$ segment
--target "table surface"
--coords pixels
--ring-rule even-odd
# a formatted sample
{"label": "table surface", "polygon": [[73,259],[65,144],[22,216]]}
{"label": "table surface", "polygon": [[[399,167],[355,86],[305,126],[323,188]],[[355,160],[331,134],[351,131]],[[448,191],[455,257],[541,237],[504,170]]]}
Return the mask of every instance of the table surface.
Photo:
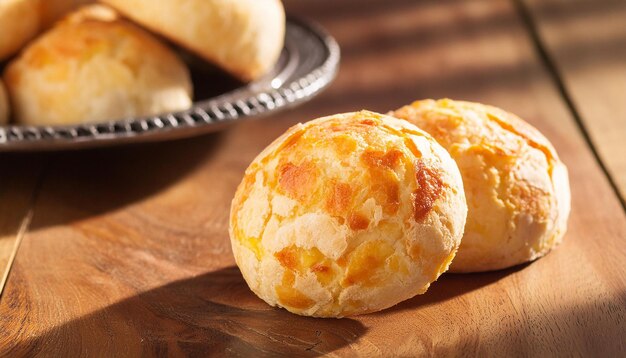
{"label": "table surface", "polygon": [[[337,38],[343,53],[339,76],[329,90],[305,105],[264,119],[242,123],[221,133],[172,142],[63,153],[1,154],[0,160],[0,269],[17,253],[0,302],[0,356],[42,356],[233,355],[418,355],[587,355],[616,356],[626,354],[626,218],[623,195],[626,191],[626,103],[623,99],[626,80],[626,5],[623,1],[565,0],[434,0],[430,1],[332,0],[300,1],[286,1],[288,12],[318,21]],[[227,233],[229,204],[246,166],[258,152],[291,125],[328,114],[365,109],[384,112],[417,99],[443,97],[479,101],[511,110],[539,128],[552,142],[570,171],[573,205],[565,242],[549,255],[533,263],[498,272],[462,275],[444,274],[426,293],[379,313],[337,320],[304,318],[268,306],[250,292],[234,264]]]}

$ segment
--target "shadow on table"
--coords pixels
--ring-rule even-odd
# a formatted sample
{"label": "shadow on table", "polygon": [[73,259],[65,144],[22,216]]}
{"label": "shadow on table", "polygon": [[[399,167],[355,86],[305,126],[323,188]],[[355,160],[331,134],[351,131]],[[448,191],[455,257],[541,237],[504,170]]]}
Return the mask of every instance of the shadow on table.
{"label": "shadow on table", "polygon": [[41,353],[52,356],[87,356],[95,354],[105,356],[135,356],[142,355],[155,356],[203,356],[218,354],[252,357],[272,355],[305,356],[315,356],[331,352],[356,341],[366,332],[366,328],[358,321],[350,319],[317,319],[298,316],[281,309],[271,308],[255,296],[247,287],[237,267],[230,267],[165,285],[126,299],[88,315],[55,328],[33,339],[17,343],[10,352],[17,355],[30,355]]}
{"label": "shadow on table", "polygon": [[[236,267],[230,267],[174,282],[123,300],[93,313],[57,327],[33,339],[19,343],[13,349],[14,353],[28,355],[40,352],[55,356],[67,356],[88,355],[90,350],[97,350],[107,356],[134,355],[173,355],[200,356],[210,354],[228,354],[246,356],[286,355],[291,356],[314,356],[329,353],[358,341],[368,331],[359,318],[320,319],[297,316],[282,309],[271,308],[251,292]],[[422,309],[485,287],[530,265],[526,264],[501,271],[477,274],[448,274],[441,278],[425,295],[419,296],[371,316],[388,317],[397,311]]]}
{"label": "shadow on table", "polygon": [[22,160],[45,157],[43,166],[41,183],[35,201],[35,212],[31,230],[62,224],[66,224],[115,210],[139,201],[159,192],[181,180],[211,158],[220,146],[224,133],[215,133],[194,138],[167,142],[134,144],[111,148],[45,153],[22,154]]}
{"label": "shadow on table", "polygon": [[[14,339],[0,349],[9,356],[30,356],[40,354],[48,356],[199,356],[227,355],[251,357],[270,356],[319,356],[359,342],[369,330],[362,322],[371,324],[393,318],[397,310],[417,311],[489,285],[528,266],[522,266],[497,272],[465,275],[455,274],[445,276],[424,295],[407,301],[391,309],[354,319],[317,319],[298,316],[281,309],[270,308],[249,290],[237,268],[230,267],[168,284],[131,297],[59,326],[35,337],[21,341]],[[442,337],[429,337],[429,325],[441,321],[437,316],[427,323],[398,324],[393,332],[405,337],[413,336],[426,346],[433,344],[431,354],[446,356],[462,353],[469,355],[529,355],[552,356],[570,352],[616,356],[626,348],[622,337],[626,322],[620,318],[625,297],[616,297],[566,304],[556,301],[547,301],[542,305],[519,306],[521,313],[498,318],[503,321],[494,325],[490,316],[478,317],[492,324],[474,331],[472,325],[448,327],[451,336],[437,344]],[[386,352],[394,351],[392,346],[380,346]],[[384,345],[384,340],[370,343],[377,344]]]}
{"label": "shadow on table", "polygon": [[496,283],[498,281],[525,269],[534,263],[530,263],[526,263],[509,268],[501,270],[489,272],[460,274],[450,273],[445,273],[435,282],[431,285],[426,294],[416,296],[378,314],[397,311],[410,310],[418,308],[423,308],[440,303]]}

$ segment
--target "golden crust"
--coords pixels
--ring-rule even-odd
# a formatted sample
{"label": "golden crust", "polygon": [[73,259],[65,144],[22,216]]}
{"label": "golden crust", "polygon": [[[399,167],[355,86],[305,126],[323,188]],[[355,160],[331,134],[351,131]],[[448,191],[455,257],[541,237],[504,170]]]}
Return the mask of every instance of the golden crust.
{"label": "golden crust", "polygon": [[376,113],[362,111],[331,116],[296,125],[267,147],[249,166],[232,202],[230,221],[230,237],[236,261],[251,289],[269,304],[281,306],[297,314],[327,317],[338,317],[377,311],[424,292],[448,267],[460,243],[467,211],[460,173],[448,153],[427,134],[406,122]]}
{"label": "golden crust", "polygon": [[100,0],[118,9],[122,13],[155,32],[161,34],[176,43],[187,48],[245,81],[253,80],[265,74],[274,64],[278,58],[283,47],[285,28],[285,17],[282,3],[278,0],[189,0],[182,2],[175,0],[161,0],[157,2],[150,0]]}
{"label": "golden crust", "polygon": [[429,100],[417,101],[394,112],[394,116],[405,119],[431,134],[442,145],[448,150],[457,163],[463,177],[469,211],[462,244],[450,270],[454,272],[471,272],[501,269],[535,259],[544,255],[561,242],[566,229],[570,206],[570,194],[566,167],[559,159],[555,150],[546,138],[537,130],[519,118],[498,108],[481,104],[444,99],[439,101]]}
{"label": "golden crust", "polygon": [[36,35],[39,29],[40,15],[40,0],[2,0],[0,3],[0,61],[6,59],[17,52],[30,40]]}
{"label": "golden crust", "polygon": [[14,119],[22,123],[40,125],[92,122],[155,114],[168,111],[184,110],[191,105],[192,86],[187,68],[175,54],[146,32],[126,21],[119,19],[111,9],[100,5],[93,5],[84,8],[73,14],[28,46],[21,55],[8,65],[4,74],[4,79],[13,105]]}
{"label": "golden crust", "polygon": [[9,115],[10,114],[8,98],[7,98],[4,86],[1,80],[0,81],[0,125],[8,123]]}

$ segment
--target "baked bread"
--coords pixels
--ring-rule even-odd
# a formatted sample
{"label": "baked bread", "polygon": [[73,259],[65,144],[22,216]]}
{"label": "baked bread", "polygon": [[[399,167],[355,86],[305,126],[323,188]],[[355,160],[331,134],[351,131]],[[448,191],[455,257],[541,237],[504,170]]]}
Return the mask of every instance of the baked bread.
{"label": "baked bread", "polygon": [[16,53],[30,40],[36,35],[39,29],[40,15],[40,0],[0,0],[0,61],[4,60]]}
{"label": "baked bread", "polygon": [[187,67],[173,52],[142,29],[118,17],[113,10],[102,5],[92,5],[81,9],[30,44],[6,69],[4,77],[13,107],[14,118],[17,122],[34,125],[55,125],[94,122],[155,114],[186,109],[192,104],[192,85]]}
{"label": "baked bread", "polygon": [[95,2],[95,0],[41,0],[41,10],[40,29],[48,29],[56,22],[61,19],[70,12],[84,5]]}
{"label": "baked bread", "polygon": [[325,317],[339,317],[381,310],[424,292],[448,267],[454,256],[462,236],[467,211],[460,172],[447,152],[430,136],[407,122],[367,111],[330,116],[296,125],[267,147],[249,166],[232,202],[230,218],[230,236],[235,259],[251,290],[272,306],[281,306],[296,314]]}
{"label": "baked bread", "polygon": [[9,108],[9,104],[5,89],[3,84],[1,80],[0,81],[0,125],[8,123],[9,115],[10,113]]}
{"label": "baked bread", "polygon": [[114,7],[125,15],[151,30],[164,36],[221,67],[235,76],[245,81],[254,80],[267,72],[277,60],[283,47],[285,27],[285,16],[281,0],[162,0],[100,0]]}
{"label": "baked bread", "polygon": [[451,272],[470,272],[496,270],[533,260],[544,255],[561,242],[566,229],[570,206],[570,194],[567,170],[549,141],[537,130],[519,118],[498,108],[475,103],[446,100],[429,100],[419,101],[393,112],[394,116],[405,119],[431,134],[446,148],[457,163],[462,174],[469,211],[463,239],[458,253],[451,267]]}

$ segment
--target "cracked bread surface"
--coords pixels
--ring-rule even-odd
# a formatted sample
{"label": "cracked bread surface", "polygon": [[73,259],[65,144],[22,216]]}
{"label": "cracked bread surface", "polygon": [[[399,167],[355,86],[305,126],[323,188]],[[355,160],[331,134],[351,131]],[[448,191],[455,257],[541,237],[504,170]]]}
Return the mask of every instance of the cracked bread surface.
{"label": "cracked bread surface", "polygon": [[463,178],[469,211],[463,239],[458,253],[450,269],[453,272],[475,272],[501,269],[536,259],[544,255],[561,242],[566,229],[570,208],[570,193],[567,170],[549,141],[536,129],[515,115],[495,107],[474,103],[444,99],[417,101],[392,113],[396,117],[407,120],[429,133],[447,150],[457,163]]}
{"label": "cracked bread surface", "polygon": [[294,313],[312,316],[339,317],[376,311],[389,307],[425,291],[448,268],[460,243],[467,211],[461,177],[457,167],[446,151],[430,136],[407,122],[372,112],[363,111],[325,117],[292,127],[257,156],[247,169],[232,202],[230,221],[230,235],[234,256],[250,288],[270,305],[283,307]]}

